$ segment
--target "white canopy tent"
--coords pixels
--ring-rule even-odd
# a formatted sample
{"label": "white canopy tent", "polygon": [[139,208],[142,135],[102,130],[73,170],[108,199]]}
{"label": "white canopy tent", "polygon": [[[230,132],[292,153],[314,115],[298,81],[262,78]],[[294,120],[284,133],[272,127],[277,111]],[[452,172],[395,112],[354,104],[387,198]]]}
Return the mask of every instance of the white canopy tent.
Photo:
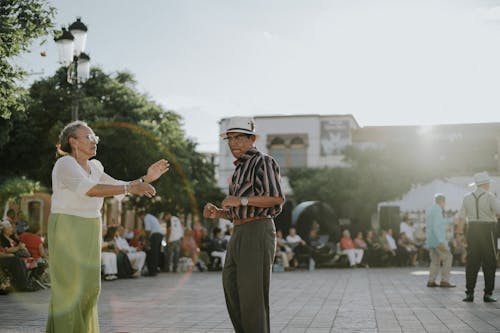
{"label": "white canopy tent", "polygon": [[[398,206],[402,212],[420,211],[424,210],[433,204],[433,198],[436,193],[442,193],[446,198],[446,209],[456,211],[460,209],[464,195],[473,190],[475,188],[468,185],[472,182],[471,177],[452,177],[443,180],[441,179],[436,179],[429,183],[415,186],[399,200],[393,201],[382,202],[378,204],[379,211],[381,206]],[[490,189],[493,193],[500,194],[500,177],[491,177],[495,180],[491,185]]]}

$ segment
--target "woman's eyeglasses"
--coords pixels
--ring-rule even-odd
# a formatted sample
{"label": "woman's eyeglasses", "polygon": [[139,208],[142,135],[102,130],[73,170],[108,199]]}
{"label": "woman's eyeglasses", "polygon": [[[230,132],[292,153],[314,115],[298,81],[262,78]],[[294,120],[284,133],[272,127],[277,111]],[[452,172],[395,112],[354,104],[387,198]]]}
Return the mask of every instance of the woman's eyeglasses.
{"label": "woman's eyeglasses", "polygon": [[100,140],[99,136],[94,135],[96,134],[90,133],[86,135],[86,137],[89,141],[94,142],[97,144],[98,144]]}

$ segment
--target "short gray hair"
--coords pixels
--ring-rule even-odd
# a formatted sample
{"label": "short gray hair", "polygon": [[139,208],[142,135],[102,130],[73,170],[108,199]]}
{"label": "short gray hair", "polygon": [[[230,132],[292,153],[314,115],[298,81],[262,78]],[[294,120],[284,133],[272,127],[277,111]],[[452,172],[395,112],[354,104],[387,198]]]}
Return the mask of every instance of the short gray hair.
{"label": "short gray hair", "polygon": [[444,202],[446,201],[446,199],[444,195],[445,194],[440,193],[436,193],[434,197],[435,203]]}
{"label": "short gray hair", "polygon": [[59,135],[58,152],[60,155],[71,154],[73,149],[69,143],[69,138],[76,137],[76,134],[79,128],[84,127],[88,127],[87,123],[80,121],[73,121],[65,126],[62,130]]}

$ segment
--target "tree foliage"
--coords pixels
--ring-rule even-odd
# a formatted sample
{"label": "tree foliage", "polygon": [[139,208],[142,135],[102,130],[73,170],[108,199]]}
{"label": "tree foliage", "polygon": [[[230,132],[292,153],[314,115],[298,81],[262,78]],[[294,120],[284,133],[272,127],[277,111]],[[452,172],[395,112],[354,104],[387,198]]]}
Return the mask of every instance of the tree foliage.
{"label": "tree foliage", "polygon": [[[18,85],[19,80],[23,79],[26,73],[20,68],[13,64],[13,58],[28,50],[31,43],[36,39],[49,33],[49,29],[53,26],[53,21],[55,9],[49,6],[47,0],[2,0],[0,3],[0,120],[0,129],[4,134],[10,123],[6,121],[15,113],[24,111],[25,105],[22,100],[25,93],[24,89]],[[3,135],[0,139],[0,146],[8,139]]]}
{"label": "tree foliage", "polygon": [[294,194],[298,202],[310,200],[322,201],[332,206],[340,218],[349,218],[355,224],[364,229],[369,227],[372,214],[376,212],[378,202],[397,199],[409,190],[413,184],[427,181],[442,174],[438,164],[423,160],[417,160],[412,152],[402,146],[391,146],[380,149],[358,149],[350,146],[345,153],[347,161],[351,167],[323,169],[301,169],[291,170],[288,174]]}
{"label": "tree foliage", "polygon": [[25,177],[12,177],[14,178],[9,178],[0,183],[0,207],[3,207],[6,201],[12,200],[16,201],[20,199],[22,195],[31,195],[36,191],[40,191],[40,183],[35,181],[30,180]]}
{"label": "tree foliage", "polygon": [[[133,76],[128,73],[118,73],[114,78],[95,68],[91,72],[91,77],[80,90],[79,114],[81,119],[87,122],[101,138],[98,148],[97,158],[102,162],[107,173],[118,179],[132,180],[144,175],[147,167],[153,162],[161,158],[166,158],[171,164],[171,170],[155,183],[159,199],[153,202],[152,211],[168,210],[178,213],[189,213],[201,211],[203,204],[209,200],[220,200],[222,193],[215,187],[214,166],[195,150],[196,144],[185,138],[181,125],[181,116],[172,111],[167,111],[136,91]],[[60,69],[54,76],[35,82],[30,89],[26,113],[13,118],[13,129],[10,133],[11,139],[0,151],[0,159],[10,162],[0,166],[0,174],[9,176],[22,175],[38,180],[45,185],[50,186],[52,168],[55,161],[55,146],[59,132],[70,120],[74,89],[66,82],[65,69]],[[135,206],[150,204],[150,200],[134,198],[129,204]]]}

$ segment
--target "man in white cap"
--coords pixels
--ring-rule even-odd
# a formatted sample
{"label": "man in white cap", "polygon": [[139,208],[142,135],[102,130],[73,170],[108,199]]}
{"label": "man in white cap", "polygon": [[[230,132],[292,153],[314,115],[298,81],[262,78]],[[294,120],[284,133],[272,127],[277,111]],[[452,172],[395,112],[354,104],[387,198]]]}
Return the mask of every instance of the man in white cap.
{"label": "man in white cap", "polygon": [[482,267],[485,283],[484,294],[483,298],[484,302],[496,302],[496,298],[492,295],[494,288],[496,268],[496,231],[497,215],[500,215],[500,202],[493,193],[489,192],[491,179],[485,171],[474,175],[474,182],[469,185],[476,186],[475,190],[464,197],[462,206],[458,215],[460,220],[461,229],[462,231],[464,221],[467,222],[467,252],[466,275],[466,297],[462,300],[465,302],[473,302],[474,298],[474,291],[476,284],[479,268]]}
{"label": "man in white cap", "polygon": [[224,218],[232,221],[234,225],[233,233],[228,244],[225,262],[223,270],[223,285],[228,311],[236,333],[249,333],[253,332],[264,333],[270,333],[269,302],[269,294],[271,270],[275,254],[276,234],[273,218],[280,213],[284,197],[280,184],[280,175],[279,166],[273,158],[257,150],[254,146],[256,139],[255,124],[253,118],[243,117],[236,117],[229,119],[226,130],[220,135],[228,144],[232,154],[237,159],[234,163],[236,167],[229,185],[229,195],[223,200],[220,208],[208,202],[204,209],[204,217],[209,218]]}

